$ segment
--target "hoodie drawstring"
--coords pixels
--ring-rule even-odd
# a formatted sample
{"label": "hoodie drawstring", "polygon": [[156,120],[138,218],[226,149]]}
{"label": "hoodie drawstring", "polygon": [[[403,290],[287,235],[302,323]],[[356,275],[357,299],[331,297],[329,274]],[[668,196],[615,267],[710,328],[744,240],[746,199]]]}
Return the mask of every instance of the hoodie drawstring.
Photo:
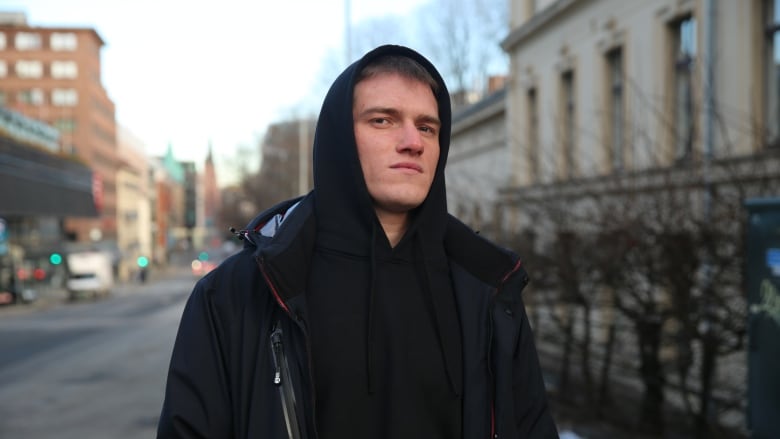
{"label": "hoodie drawstring", "polygon": [[[450,388],[455,396],[459,396],[458,386],[456,386],[452,362],[462,360],[459,358],[453,358],[455,354],[447,342],[450,341],[450,337],[445,340],[444,334],[446,330],[443,326],[442,320],[440,316],[441,310],[441,305],[437,300],[432,287],[422,243],[419,242],[418,235],[415,235],[414,244],[414,254],[415,264],[424,294],[426,294],[430,313],[433,321],[438,342],[441,349],[443,361]],[[455,337],[461,337],[458,333]]]}
{"label": "hoodie drawstring", "polygon": [[373,224],[371,232],[369,262],[370,266],[369,275],[369,294],[367,318],[366,345],[367,388],[369,394],[374,394],[374,384],[373,369],[375,357],[374,348],[375,325],[374,320],[376,301],[376,287],[375,289],[376,265],[375,245],[376,237],[376,224]]}

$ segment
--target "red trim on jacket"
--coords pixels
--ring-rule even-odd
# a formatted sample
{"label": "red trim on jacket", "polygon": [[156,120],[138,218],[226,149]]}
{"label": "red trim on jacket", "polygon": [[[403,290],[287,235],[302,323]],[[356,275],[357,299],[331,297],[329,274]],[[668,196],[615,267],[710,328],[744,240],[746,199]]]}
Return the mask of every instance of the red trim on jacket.
{"label": "red trim on jacket", "polygon": [[277,302],[287,314],[291,314],[289,309],[282,299],[275,286],[271,280],[269,275],[267,273],[264,265],[262,260],[259,265],[264,278],[270,289],[274,297]]}

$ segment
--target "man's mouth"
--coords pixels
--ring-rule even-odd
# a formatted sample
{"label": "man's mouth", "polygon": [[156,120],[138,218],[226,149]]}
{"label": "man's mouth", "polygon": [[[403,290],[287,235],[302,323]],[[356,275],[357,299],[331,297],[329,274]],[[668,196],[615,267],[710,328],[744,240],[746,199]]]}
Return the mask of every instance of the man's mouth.
{"label": "man's mouth", "polygon": [[391,168],[394,169],[407,169],[416,171],[420,173],[424,172],[423,171],[422,167],[419,165],[415,163],[407,162],[400,162],[402,163],[397,163],[392,165]]}

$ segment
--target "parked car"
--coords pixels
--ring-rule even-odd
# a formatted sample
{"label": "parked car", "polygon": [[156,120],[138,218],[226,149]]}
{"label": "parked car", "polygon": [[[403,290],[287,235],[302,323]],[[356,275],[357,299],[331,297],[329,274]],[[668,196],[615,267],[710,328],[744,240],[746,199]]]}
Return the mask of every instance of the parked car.
{"label": "parked car", "polygon": [[83,251],[66,254],[68,276],[66,282],[66,288],[71,299],[75,299],[83,295],[89,295],[93,297],[97,297],[101,295],[108,295],[114,283],[111,254],[99,251]]}

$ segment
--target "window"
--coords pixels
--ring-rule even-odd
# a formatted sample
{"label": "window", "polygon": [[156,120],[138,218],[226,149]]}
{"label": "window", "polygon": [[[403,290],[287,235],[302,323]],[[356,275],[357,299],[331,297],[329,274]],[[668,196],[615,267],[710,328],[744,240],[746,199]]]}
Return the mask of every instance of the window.
{"label": "window", "polygon": [[77,105],[78,101],[78,95],[76,89],[53,89],[51,100],[53,105],[58,106],[73,106]]}
{"label": "window", "polygon": [[76,121],[71,118],[61,118],[54,121],[53,126],[63,133],[73,133],[76,129]]}
{"label": "window", "polygon": [[17,101],[21,103],[33,105],[42,105],[44,102],[44,92],[40,89],[30,89],[26,90],[19,91],[17,97]]}
{"label": "window", "polygon": [[0,77],[6,77],[8,73],[7,70],[7,65],[5,61],[4,60],[0,60]]}
{"label": "window", "polygon": [[528,155],[530,175],[532,182],[538,181],[539,175],[539,152],[540,150],[538,134],[538,113],[537,92],[535,88],[530,88],[527,93],[528,140]]}
{"label": "window", "polygon": [[41,37],[38,33],[22,32],[18,32],[15,37],[15,47],[19,50],[35,50],[41,48]]}
{"label": "window", "polygon": [[765,10],[764,16],[767,21],[765,29],[766,41],[765,64],[766,113],[765,122],[767,140],[769,144],[775,146],[780,145],[780,0],[764,0]]}
{"label": "window", "polygon": [[72,51],[76,50],[77,46],[77,37],[75,33],[52,33],[50,36],[50,46],[52,50],[59,51]]}
{"label": "window", "polygon": [[0,91],[0,106],[5,106],[9,103],[7,101],[7,96],[5,92],[4,91]]}
{"label": "window", "polygon": [[574,176],[574,142],[576,114],[574,82],[574,72],[570,70],[563,73],[561,77],[562,93],[563,102],[562,127],[563,167],[564,176],[570,178]]}
{"label": "window", "polygon": [[4,50],[6,47],[6,34],[1,32],[0,33],[0,50]]}
{"label": "window", "polygon": [[674,87],[673,132],[675,147],[675,157],[677,161],[690,159],[693,150],[695,113],[694,114],[693,76],[696,57],[696,20],[692,17],[688,17],[675,22],[672,28],[673,32],[674,66]]}
{"label": "window", "polygon": [[20,60],[16,62],[15,69],[17,76],[23,78],[39,78],[43,76],[43,65],[41,61],[33,60]]}
{"label": "window", "polygon": [[73,79],[77,77],[78,68],[76,61],[53,61],[51,65],[51,76],[58,79],[62,78]]}
{"label": "window", "polygon": [[608,123],[609,149],[613,171],[621,170],[624,166],[624,93],[623,89],[624,85],[622,48],[616,48],[607,53],[608,81]]}

